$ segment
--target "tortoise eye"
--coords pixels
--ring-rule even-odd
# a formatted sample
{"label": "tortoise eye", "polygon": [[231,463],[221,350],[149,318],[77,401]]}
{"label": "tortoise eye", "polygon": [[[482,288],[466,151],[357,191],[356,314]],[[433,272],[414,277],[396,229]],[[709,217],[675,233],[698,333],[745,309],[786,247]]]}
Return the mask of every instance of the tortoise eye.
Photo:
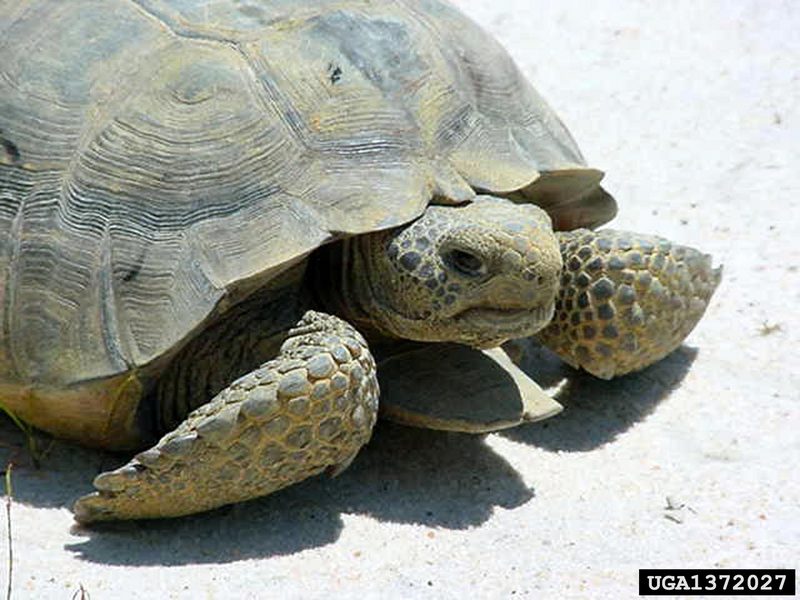
{"label": "tortoise eye", "polygon": [[444,254],[444,259],[446,264],[461,274],[468,277],[479,277],[485,275],[486,269],[483,260],[479,257],[469,252],[461,250],[455,249],[449,251]]}

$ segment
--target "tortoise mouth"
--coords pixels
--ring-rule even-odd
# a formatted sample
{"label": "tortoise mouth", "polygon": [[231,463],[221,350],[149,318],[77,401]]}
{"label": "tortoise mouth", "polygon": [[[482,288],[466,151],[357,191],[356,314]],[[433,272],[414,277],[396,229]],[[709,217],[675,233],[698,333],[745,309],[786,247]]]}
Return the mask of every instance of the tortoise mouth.
{"label": "tortoise mouth", "polygon": [[470,328],[492,333],[498,338],[508,339],[526,337],[534,334],[548,324],[554,315],[554,302],[547,303],[529,308],[507,308],[479,306],[463,310],[454,317],[456,321],[465,325]]}

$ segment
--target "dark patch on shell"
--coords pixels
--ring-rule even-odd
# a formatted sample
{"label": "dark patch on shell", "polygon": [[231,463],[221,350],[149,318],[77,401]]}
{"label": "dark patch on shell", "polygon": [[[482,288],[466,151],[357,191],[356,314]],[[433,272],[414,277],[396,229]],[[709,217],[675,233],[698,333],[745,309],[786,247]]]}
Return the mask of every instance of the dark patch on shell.
{"label": "dark patch on shell", "polygon": [[127,271],[123,276],[121,281],[127,282],[131,281],[137,277],[141,270],[141,265],[138,265],[133,268]]}
{"label": "dark patch on shell", "polygon": [[340,66],[331,63],[328,67],[329,77],[331,84],[337,84],[341,79],[343,71]]}
{"label": "dark patch on shell", "polygon": [[2,136],[2,131],[0,131],[0,144],[2,147],[4,152],[8,158],[11,163],[16,165],[21,163],[21,156],[20,152],[18,148],[14,143]]}

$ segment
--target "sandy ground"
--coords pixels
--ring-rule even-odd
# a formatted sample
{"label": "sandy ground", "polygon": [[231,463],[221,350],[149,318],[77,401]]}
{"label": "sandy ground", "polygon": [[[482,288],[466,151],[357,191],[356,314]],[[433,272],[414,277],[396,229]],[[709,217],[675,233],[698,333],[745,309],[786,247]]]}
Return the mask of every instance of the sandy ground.
{"label": "sandy ground", "polygon": [[[480,438],[382,425],[351,469],[336,480],[317,479],[261,500],[187,519],[123,525],[99,532],[74,531],[68,507],[101,468],[115,465],[112,457],[58,443],[39,472],[21,464],[13,474],[14,598],[70,598],[81,584],[93,598],[438,597],[625,598],[635,596],[639,567],[797,567],[800,541],[799,402],[800,284],[800,169],[800,4],[792,0],[650,2],[627,0],[552,2],[536,0],[464,0],[459,5],[499,37],[570,127],[591,164],[607,170],[606,184],[623,207],[615,227],[657,232],[712,253],[725,267],[725,278],[703,322],[675,354],[645,372],[610,383],[577,374],[543,356],[529,368],[542,382],[560,385],[558,398],[567,409],[550,421]],[[0,462],[4,464],[23,440],[9,422],[0,422]],[[7,563],[3,523],[0,568]]]}

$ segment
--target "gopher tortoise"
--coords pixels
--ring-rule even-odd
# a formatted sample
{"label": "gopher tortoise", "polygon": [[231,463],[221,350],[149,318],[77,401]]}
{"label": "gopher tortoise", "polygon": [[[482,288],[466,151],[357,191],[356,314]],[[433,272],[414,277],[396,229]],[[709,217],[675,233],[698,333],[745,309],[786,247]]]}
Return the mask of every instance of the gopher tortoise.
{"label": "gopher tortoise", "polygon": [[443,0],[217,0],[16,0],[0,6],[0,403],[24,421],[54,435],[106,450],[143,450],[125,466],[95,478],[96,492],[76,502],[78,521],[178,516],[260,496],[319,473],[344,470],[369,437],[379,411],[379,371],[382,415],[415,425],[463,431],[488,431],[547,416],[559,409],[496,348],[507,340],[541,333],[541,340],[573,364],[605,378],[642,368],[675,349],[701,316],[720,277],[707,256],[656,237],[592,229],[615,216],[615,200],[598,185],[603,173],[587,166],[569,133],[495,40]]}

